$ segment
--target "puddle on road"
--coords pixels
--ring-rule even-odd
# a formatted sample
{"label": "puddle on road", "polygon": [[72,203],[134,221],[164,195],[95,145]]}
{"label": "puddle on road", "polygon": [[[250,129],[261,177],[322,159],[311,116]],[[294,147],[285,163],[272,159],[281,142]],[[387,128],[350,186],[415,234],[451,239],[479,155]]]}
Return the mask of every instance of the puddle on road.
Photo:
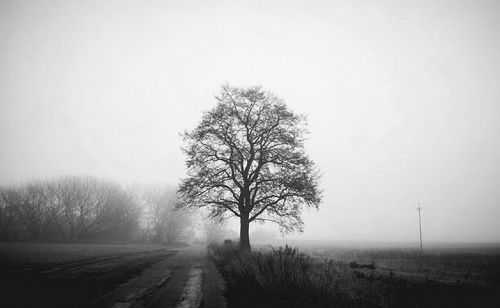
{"label": "puddle on road", "polygon": [[202,298],[202,278],[203,272],[200,267],[190,269],[189,277],[184,288],[180,301],[176,308],[196,308],[200,306]]}

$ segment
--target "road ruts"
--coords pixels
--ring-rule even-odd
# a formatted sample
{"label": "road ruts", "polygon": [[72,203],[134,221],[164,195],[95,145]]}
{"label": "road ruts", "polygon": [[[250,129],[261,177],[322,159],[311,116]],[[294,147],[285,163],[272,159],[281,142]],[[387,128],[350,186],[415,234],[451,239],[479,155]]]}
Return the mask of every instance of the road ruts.
{"label": "road ruts", "polygon": [[152,308],[161,307],[190,308],[201,307],[206,308],[226,306],[223,295],[223,282],[214,265],[206,255],[205,249],[198,246],[179,250],[175,255],[157,263],[152,267],[144,271],[137,277],[119,286],[113,291],[95,302],[95,307],[109,307],[118,308],[123,307]]}

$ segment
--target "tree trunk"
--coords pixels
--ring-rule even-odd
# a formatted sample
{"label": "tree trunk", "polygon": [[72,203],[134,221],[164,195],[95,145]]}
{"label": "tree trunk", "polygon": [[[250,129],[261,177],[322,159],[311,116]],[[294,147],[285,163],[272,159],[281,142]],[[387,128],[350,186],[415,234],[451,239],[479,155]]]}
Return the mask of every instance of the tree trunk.
{"label": "tree trunk", "polygon": [[242,217],[244,216],[240,217],[240,250],[243,252],[250,252],[251,250],[250,242],[249,237],[249,222],[250,224],[248,217]]}

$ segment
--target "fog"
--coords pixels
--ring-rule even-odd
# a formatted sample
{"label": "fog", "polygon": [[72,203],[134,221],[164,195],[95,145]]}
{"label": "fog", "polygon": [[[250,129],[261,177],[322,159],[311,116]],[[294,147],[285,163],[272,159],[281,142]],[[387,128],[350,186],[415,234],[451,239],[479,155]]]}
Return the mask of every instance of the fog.
{"label": "fog", "polygon": [[[134,1],[52,1],[1,1],[0,9],[0,184],[17,183],[36,178],[48,178],[61,175],[92,175],[124,183],[162,182],[176,185],[185,174],[181,132],[194,128],[204,111],[215,105],[214,95],[224,83],[243,87],[259,85],[283,98],[293,111],[307,115],[310,132],[305,149],[321,170],[324,196],[320,210],[304,211],[305,233],[286,235],[290,239],[353,241],[395,241],[418,242],[418,202],[422,207],[423,242],[500,242],[500,162],[500,4],[495,1],[358,1]],[[260,234],[272,234],[273,227],[256,225],[252,230],[262,229]]]}

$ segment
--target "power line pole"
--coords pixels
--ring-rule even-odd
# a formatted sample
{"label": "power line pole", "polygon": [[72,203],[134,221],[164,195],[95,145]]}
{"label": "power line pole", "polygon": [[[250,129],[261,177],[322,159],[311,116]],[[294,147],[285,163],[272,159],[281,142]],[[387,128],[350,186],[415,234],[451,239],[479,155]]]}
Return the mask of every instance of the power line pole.
{"label": "power line pole", "polygon": [[421,251],[423,251],[422,238],[422,234],[421,217],[421,213],[422,207],[420,205],[420,201],[418,204],[417,212],[418,210],[419,222],[419,226],[420,242],[420,247]]}

